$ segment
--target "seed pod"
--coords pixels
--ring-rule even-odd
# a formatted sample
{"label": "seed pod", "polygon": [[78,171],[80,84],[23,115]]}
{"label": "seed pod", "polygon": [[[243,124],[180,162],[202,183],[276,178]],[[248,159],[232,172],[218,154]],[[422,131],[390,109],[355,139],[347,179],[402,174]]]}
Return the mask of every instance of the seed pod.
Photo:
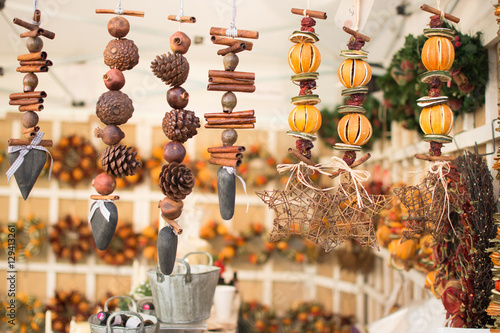
{"label": "seed pod", "polygon": [[108,32],[114,37],[119,38],[123,38],[129,33],[130,27],[128,20],[123,17],[119,16],[114,16],[108,23]]}
{"label": "seed pod", "polygon": [[106,87],[110,90],[118,91],[119,90],[125,85],[125,78],[122,71],[121,71],[117,69],[110,69],[103,77],[104,83]]}

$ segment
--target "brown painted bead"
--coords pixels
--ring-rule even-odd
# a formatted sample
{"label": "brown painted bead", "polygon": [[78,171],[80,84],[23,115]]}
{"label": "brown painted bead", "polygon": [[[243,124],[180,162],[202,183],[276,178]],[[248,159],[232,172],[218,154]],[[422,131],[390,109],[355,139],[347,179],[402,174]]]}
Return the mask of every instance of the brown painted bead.
{"label": "brown painted bead", "polygon": [[161,211],[162,217],[168,220],[174,220],[179,217],[182,213],[183,207],[183,202],[181,201],[177,201],[173,200],[166,196],[163,200],[159,201],[158,207],[159,207]]}
{"label": "brown painted bead", "polygon": [[226,71],[234,71],[236,68],[239,62],[239,59],[237,55],[231,52],[231,53],[226,54],[223,59],[223,64]]}
{"label": "brown painted bead", "polygon": [[164,148],[163,153],[163,157],[167,162],[171,163],[173,162],[182,163],[186,155],[186,150],[184,146],[179,142],[175,141],[171,141],[165,145]]}
{"label": "brown painted bead", "polygon": [[221,99],[221,103],[223,108],[223,112],[230,113],[231,113],[236,106],[237,102],[237,98],[235,94],[233,92],[229,91],[223,95]]}
{"label": "brown painted bead", "polygon": [[101,138],[103,142],[107,145],[115,145],[119,143],[125,136],[124,132],[117,126],[115,125],[109,125],[102,129],[98,127],[94,130],[94,134],[97,138]]}
{"label": "brown painted bead", "polygon": [[24,112],[21,118],[22,123],[25,129],[26,128],[31,128],[37,125],[39,120],[39,117],[37,113],[33,111],[26,111],[28,112]]}
{"label": "brown painted bead", "polygon": [[117,69],[110,69],[103,77],[104,83],[106,87],[110,90],[114,90],[116,91],[121,89],[125,84],[125,78],[123,72]]}
{"label": "brown painted bead", "polygon": [[130,27],[128,20],[123,17],[119,16],[114,16],[108,23],[108,32],[114,37],[119,38],[123,38],[129,33]]}
{"label": "brown painted bead", "polygon": [[176,31],[170,38],[170,44],[171,50],[175,53],[183,54],[187,53],[188,50],[191,44],[191,39],[184,33],[180,31]]}
{"label": "brown painted bead", "polygon": [[181,87],[175,87],[170,89],[169,89],[166,96],[168,104],[174,109],[183,109],[188,105],[189,99],[189,95],[185,89]]}
{"label": "brown painted bead", "polygon": [[23,79],[23,88],[24,92],[34,92],[38,84],[38,77],[33,73],[29,73],[25,75]]}
{"label": "brown painted bead", "polygon": [[233,146],[236,141],[237,141],[238,137],[238,136],[237,132],[233,129],[227,129],[223,131],[221,135],[221,139],[223,144],[223,146]]}
{"label": "brown painted bead", "polygon": [[30,53],[35,53],[40,52],[43,48],[43,40],[39,37],[28,37],[26,41],[26,45]]}
{"label": "brown painted bead", "polygon": [[100,195],[107,195],[112,194],[116,187],[116,182],[114,178],[106,173],[101,173],[92,181],[92,185]]}

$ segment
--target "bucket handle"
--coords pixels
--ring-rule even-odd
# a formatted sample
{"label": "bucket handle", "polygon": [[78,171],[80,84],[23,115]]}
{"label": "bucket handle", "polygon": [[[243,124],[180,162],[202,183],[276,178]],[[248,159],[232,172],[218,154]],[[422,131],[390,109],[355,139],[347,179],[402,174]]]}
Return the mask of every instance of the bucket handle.
{"label": "bucket handle", "polygon": [[129,300],[132,305],[132,311],[137,312],[137,305],[134,299],[129,296],[124,295],[122,296],[114,296],[107,299],[104,305],[104,311],[108,312],[108,302],[114,299],[125,299]]}
{"label": "bucket handle", "polygon": [[139,332],[145,332],[144,327],[144,322],[143,318],[139,313],[130,311],[119,311],[111,314],[107,321],[106,328],[106,333],[111,332],[109,333],[113,333],[113,327],[111,327],[111,320],[115,317],[122,314],[130,316],[134,316],[139,318],[141,323],[140,324],[138,333]]}
{"label": "bucket handle", "polygon": [[[182,259],[177,258],[175,261],[182,264],[186,267],[185,281],[186,283],[190,283],[192,280],[191,270],[190,266],[188,262]],[[157,265],[156,269],[157,281],[158,283],[162,283],[165,281],[165,277],[163,273],[160,270],[159,265]]]}
{"label": "bucket handle", "polygon": [[212,266],[213,264],[213,257],[208,252],[202,251],[193,251],[195,252],[191,252],[185,255],[183,259],[184,260],[187,262],[188,262],[187,257],[194,254],[203,254],[207,256],[209,260],[209,262],[208,266]]}

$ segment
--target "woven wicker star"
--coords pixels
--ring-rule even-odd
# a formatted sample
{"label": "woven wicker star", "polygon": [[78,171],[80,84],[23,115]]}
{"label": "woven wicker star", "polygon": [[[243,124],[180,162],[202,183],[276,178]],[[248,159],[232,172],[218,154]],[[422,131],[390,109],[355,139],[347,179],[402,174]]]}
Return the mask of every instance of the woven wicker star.
{"label": "woven wicker star", "polygon": [[408,212],[405,229],[402,234],[402,242],[413,237],[418,234],[423,234],[432,230],[432,226],[429,220],[429,213],[431,202],[432,193],[430,192],[425,183],[423,183],[416,186],[406,186],[394,189],[395,194],[406,208]]}

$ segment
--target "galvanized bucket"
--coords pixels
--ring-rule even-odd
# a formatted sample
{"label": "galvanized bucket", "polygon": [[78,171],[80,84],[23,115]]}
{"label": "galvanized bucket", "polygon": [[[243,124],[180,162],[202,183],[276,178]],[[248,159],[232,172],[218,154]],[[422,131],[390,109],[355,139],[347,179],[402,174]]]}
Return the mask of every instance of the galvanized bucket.
{"label": "galvanized bucket", "polygon": [[[132,311],[121,311],[113,312],[108,319],[106,326],[99,325],[99,321],[96,314],[91,316],[89,319],[89,323],[90,327],[92,333],[111,333],[115,332],[118,333],[157,333],[159,325],[158,324],[158,319],[154,316],[149,315],[145,314],[139,314],[137,311],[137,304],[131,297],[127,296],[116,296],[110,298],[105,302],[104,307],[104,311],[108,311],[108,302],[114,299],[128,299],[131,303]],[[141,326],[137,328],[113,327],[111,325],[113,318],[120,314],[124,314],[130,316],[134,316],[139,318],[141,322]],[[150,326],[144,326],[144,320],[150,320],[155,324]]]}
{"label": "galvanized bucket", "polygon": [[[175,261],[183,265],[176,265],[171,275],[164,275],[160,272],[159,268],[148,271],[149,278],[155,306],[156,315],[161,322],[170,323],[190,323],[203,321],[209,318],[216,286],[219,278],[220,267],[212,266],[212,258],[210,254],[206,252],[190,252],[182,259],[177,259]],[[189,265],[187,257],[194,254],[205,254],[209,259],[209,265]]]}

